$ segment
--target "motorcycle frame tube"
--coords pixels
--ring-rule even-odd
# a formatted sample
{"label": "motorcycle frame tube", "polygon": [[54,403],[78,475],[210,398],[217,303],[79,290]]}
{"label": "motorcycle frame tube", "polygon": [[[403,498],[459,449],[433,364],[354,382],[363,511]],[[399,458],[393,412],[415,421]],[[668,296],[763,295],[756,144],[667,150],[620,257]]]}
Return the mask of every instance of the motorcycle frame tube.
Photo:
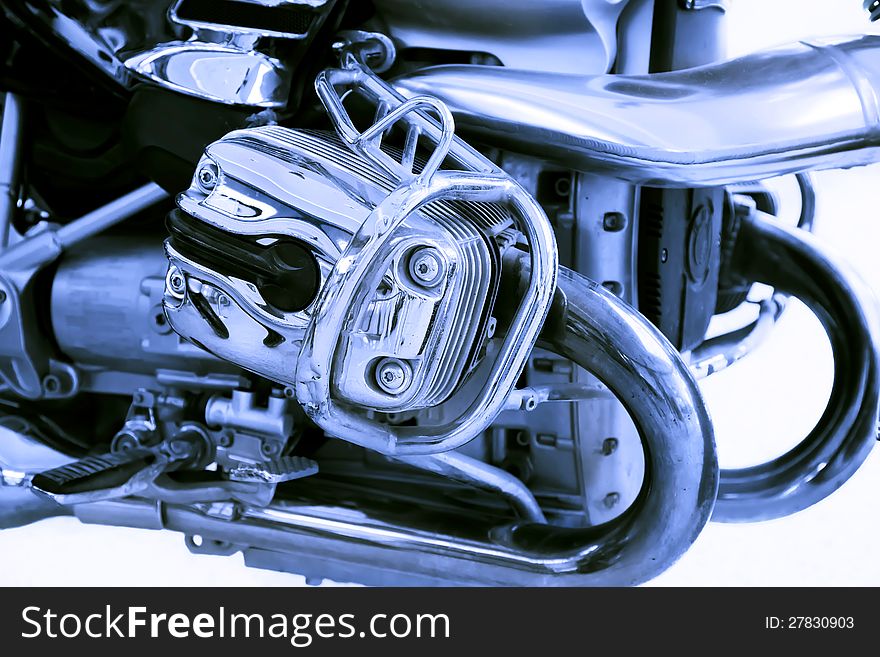
{"label": "motorcycle frame tube", "polygon": [[712,519],[725,522],[748,522],[778,518],[803,510],[833,493],[855,472],[867,457],[877,439],[878,406],[880,399],[880,316],[875,295],[850,269],[845,260],[826,249],[807,231],[786,226],[769,215],[757,212],[744,219],[740,229],[733,267],[746,279],[764,283],[803,302],[819,319],[830,341],[834,363],[834,380],[828,404],[816,426],[797,446],[778,458],[752,467],[722,470],[718,499]]}
{"label": "motorcycle frame tube", "polygon": [[[133,500],[78,506],[76,515],[86,522],[144,525],[144,517],[161,521],[153,525],[232,545],[248,554],[271,555],[273,568],[375,584],[414,585],[437,584],[615,586],[640,584],[665,570],[687,550],[710,517],[717,491],[718,473],[712,424],[696,383],[675,348],[644,317],[596,283],[561,268],[558,289],[539,344],[593,371],[623,401],[644,439],[647,477],[637,500],[623,515],[604,525],[582,530],[529,522],[487,525],[479,538],[461,535],[462,527],[456,523],[428,530],[409,526],[396,514],[359,511],[356,520],[335,505],[279,503],[267,508],[245,507],[225,518],[205,514],[191,507]],[[529,284],[529,258],[525,253],[508,254],[504,269],[513,280],[505,294],[513,295]]]}

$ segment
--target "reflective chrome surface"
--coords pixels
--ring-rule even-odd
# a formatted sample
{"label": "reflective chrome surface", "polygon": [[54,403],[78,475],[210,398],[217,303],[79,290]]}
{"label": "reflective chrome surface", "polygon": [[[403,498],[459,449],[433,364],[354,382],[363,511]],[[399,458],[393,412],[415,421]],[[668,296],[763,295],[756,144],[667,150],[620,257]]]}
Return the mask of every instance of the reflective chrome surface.
{"label": "reflective chrome surface", "polygon": [[762,282],[799,299],[808,306],[821,322],[831,343],[834,365],[834,381],[828,404],[818,423],[802,442],[787,453],[764,464],[736,470],[722,470],[718,499],[713,519],[731,522],[764,520],[791,514],[811,506],[839,488],[863,462],[876,442],[880,399],[880,314],[875,296],[850,269],[845,259],[829,251],[806,231],[782,225],[771,217],[758,212],[743,220],[733,267],[747,279]]}
{"label": "reflective chrome surface", "polygon": [[497,493],[507,499],[525,521],[537,523],[547,523],[544,514],[533,494],[522,481],[506,471],[478,460],[456,452],[405,457],[396,457],[396,461],[478,488]]}
{"label": "reflective chrome surface", "polygon": [[[275,127],[235,132],[208,148],[189,190],[178,198],[180,207],[198,220],[238,235],[263,236],[273,229],[307,244],[322,266],[318,297],[300,312],[286,315],[262,299],[254,283],[223,275],[180,253],[173,238],[166,248],[170,262],[166,307],[170,323],[179,333],[221,356],[281,383],[294,384],[295,396],[306,412],[327,433],[383,453],[412,455],[447,451],[465,444],[483,431],[502,408],[543,322],[554,289],[557,258],[553,230],[539,205],[506,174],[454,136],[452,121],[443,105],[429,98],[405,102],[350,55],[344,55],[346,68],[322,72],[315,85],[350,153],[329,138]],[[448,400],[475,366],[485,340],[498,277],[499,248],[509,248],[518,238],[509,228],[517,227],[531,248],[535,277],[522,298],[508,336],[480,365],[483,388],[472,392],[455,421],[433,426],[405,427],[379,423],[368,411],[399,411],[430,407]],[[360,133],[350,121],[339,94],[355,90],[380,108],[375,125]],[[410,261],[426,247],[433,251],[440,274],[426,285],[410,273]],[[382,149],[382,136],[397,123],[406,126],[407,139],[399,160]],[[406,380],[392,393],[375,381],[379,367],[384,362],[395,362]],[[416,161],[415,146],[419,136],[427,137],[435,148],[422,168]],[[448,155],[465,170],[438,170]],[[269,329],[282,337],[280,341],[265,338]],[[440,116],[440,123],[428,118],[425,109]]]}
{"label": "reflective chrome surface", "polygon": [[[342,139],[354,150],[381,168],[402,173],[401,185],[372,209],[337,262],[320,293],[305,336],[297,368],[296,395],[308,415],[326,431],[383,453],[407,455],[436,453],[461,447],[487,428],[503,406],[507,396],[514,387],[546,315],[555,286],[558,257],[552,226],[538,203],[502,171],[454,135],[454,125],[445,107],[430,96],[404,100],[351,56],[343,56],[344,68],[322,72],[316,80],[316,89]],[[493,355],[483,361],[484,389],[475,393],[456,420],[438,426],[398,427],[381,424],[352,412],[332,399],[330,381],[334,373],[336,348],[350,311],[362,302],[364,288],[370,290],[385,269],[399,234],[397,229],[413,214],[437,201],[500,205],[510,212],[514,225],[529,246],[532,276],[520,299],[506,336]],[[429,140],[433,149],[420,172],[405,148],[400,164],[380,151],[383,133],[397,122],[406,127],[408,144],[422,136]],[[377,106],[380,118],[364,132],[357,131],[343,106],[340,93],[357,92]],[[448,158],[456,163],[461,170],[439,169]],[[447,314],[446,322],[460,322],[461,311]],[[440,120],[432,120],[424,110],[430,109]]]}
{"label": "reflective chrome surface", "polygon": [[296,41],[306,47],[321,28],[336,0],[226,0],[222,3],[212,3],[201,0],[177,0],[168,11],[168,21],[193,31],[189,37],[160,42],[148,48],[128,51],[123,57],[126,68],[141,78],[185,94],[220,103],[258,108],[283,108],[289,100],[295,63],[303,53],[295,53],[286,45]]}
{"label": "reflective chrome surface", "polygon": [[259,108],[282,108],[288,103],[294,69],[291,60],[301,57],[286,49],[286,58],[275,55],[278,43],[302,43],[305,48],[321,28],[336,0],[229,0],[222,6],[197,0],[132,0],[11,0],[3,8],[13,19],[42,35],[48,31],[54,46],[70,49],[122,87],[130,89],[143,80],[182,93],[219,103]]}
{"label": "reflective chrome surface", "polygon": [[243,48],[231,43],[208,43],[196,41],[163,43],[151,49],[126,58],[125,65],[128,70],[140,77],[179,92],[220,103],[265,108],[279,108],[286,104],[289,96],[292,72],[281,60],[248,48]]}
{"label": "reflective chrome surface", "polygon": [[[382,282],[373,288],[357,309],[350,309],[356,316],[341,345],[339,371],[333,385],[338,397],[385,412],[433,404],[450,396],[471,356],[469,348],[485,329],[487,307],[497,288],[497,249],[487,238],[499,233],[511,224],[510,218],[498,208],[474,208],[463,213],[469,222],[460,221],[461,208],[437,203],[410,218],[398,234],[394,252],[382,272]],[[274,127],[232,133],[207,149],[207,156],[199,167],[192,187],[177,199],[181,208],[202,222],[237,235],[273,240],[265,235],[286,235],[308,245],[320,265],[320,284],[325,284],[334,265],[371,208],[379,203],[394,188],[395,180],[374,170],[368,162],[355,157],[333,138]],[[165,248],[176,270],[189,282],[181,293],[169,288],[166,304],[170,322],[183,335],[195,340],[212,352],[282,383],[293,385],[295,369],[291,360],[298,354],[304,331],[314,311],[313,302],[300,311],[283,312],[264,299],[255,284],[236,276],[226,276],[180,253],[170,244]],[[391,358],[405,361],[419,382],[389,395],[373,382],[376,363]],[[446,274],[434,285],[423,286],[409,274],[409,263],[419,250],[430,244],[446,263]],[[229,328],[230,339],[216,335],[192,303],[195,293],[208,300],[217,316]],[[217,181],[206,193],[198,179],[198,170],[209,167],[218,174]],[[275,331],[286,339],[278,344],[263,344],[267,331]],[[457,322],[445,320],[446,314],[455,313]]]}
{"label": "reflective chrome surface", "polygon": [[[717,467],[711,423],[694,380],[678,354],[650,323],[600,286],[562,268],[557,295],[541,337],[541,343],[595,373],[624,401],[643,439],[650,476],[632,510],[600,528],[581,530],[529,522],[515,523],[475,514],[465,523],[456,515],[437,515],[426,509],[423,517],[412,517],[412,505],[396,503],[380,493],[360,492],[358,509],[342,502],[352,494],[344,488],[337,494],[326,482],[310,481],[309,489],[301,489],[309,498],[278,501],[266,508],[244,507],[238,515],[231,504],[196,508],[165,504],[158,512],[155,503],[141,501],[90,505],[77,510],[83,521],[161,527],[232,543],[245,552],[246,563],[342,580],[374,584],[607,585],[630,585],[646,581],[672,564],[694,540],[711,513],[717,486]],[[514,296],[529,285],[528,256],[509,254],[505,292]],[[271,563],[258,559],[273,553]]]}
{"label": "reflective chrome surface", "polygon": [[626,180],[656,186],[701,186],[753,180],[800,171],[862,165],[877,161],[880,142],[880,36],[867,36],[843,40],[829,40],[798,43],[720,63],[676,72],[641,76],[609,76],[577,77],[482,66],[445,66],[423,69],[396,81],[396,88],[406,96],[431,93],[449,105],[461,130],[496,145],[533,154],[576,169],[605,171]]}
{"label": "reflective chrome surface", "polygon": [[166,16],[170,0],[6,0],[0,8],[13,18],[15,22],[23,24],[41,36],[47,31],[55,37],[53,45],[70,49],[78,56],[84,58],[91,66],[122,86],[130,87],[135,81],[123,63],[121,53],[135,49],[141,49],[175,38]]}

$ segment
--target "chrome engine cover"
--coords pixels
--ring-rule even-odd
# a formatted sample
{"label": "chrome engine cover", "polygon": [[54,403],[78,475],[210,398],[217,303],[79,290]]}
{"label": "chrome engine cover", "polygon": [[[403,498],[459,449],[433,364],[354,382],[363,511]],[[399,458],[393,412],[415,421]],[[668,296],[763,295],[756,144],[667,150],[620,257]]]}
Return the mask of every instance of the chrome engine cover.
{"label": "chrome engine cover", "polygon": [[[178,197],[178,205],[192,223],[165,244],[170,266],[166,283],[165,306],[169,322],[178,333],[216,355],[285,386],[294,386],[295,364],[318,292],[355,232],[374,209],[399,183],[344,146],[336,136],[272,126],[233,132],[208,147],[189,189]],[[341,401],[388,414],[434,406],[449,398],[465,373],[475,366],[491,328],[490,313],[497,289],[501,248],[512,240],[511,217],[505,210],[492,204],[436,201],[408,218],[394,239],[394,258],[371,297],[351,313],[334,362],[333,397]],[[280,308],[259,276],[206,263],[184,234],[200,225],[221,231],[259,251],[290,240],[314,260],[314,275],[302,266],[301,286],[313,286],[313,295],[299,307]],[[420,281],[413,277],[411,260],[428,251],[437,267],[436,280]],[[397,389],[377,383],[377,366],[390,362],[402,377]]]}

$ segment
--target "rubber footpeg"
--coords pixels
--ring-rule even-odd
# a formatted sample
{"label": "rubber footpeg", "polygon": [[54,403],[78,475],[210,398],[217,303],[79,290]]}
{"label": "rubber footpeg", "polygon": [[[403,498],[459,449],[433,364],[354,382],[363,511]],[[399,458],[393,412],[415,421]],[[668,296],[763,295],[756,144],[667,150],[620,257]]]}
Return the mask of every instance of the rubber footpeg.
{"label": "rubber footpeg", "polygon": [[75,496],[84,501],[93,493],[115,491],[129,483],[134,477],[154,464],[156,460],[156,454],[149,450],[135,449],[117,453],[111,453],[89,456],[79,460],[38,474],[33,477],[31,487],[37,492],[42,493],[62,503],[71,503],[70,496]]}

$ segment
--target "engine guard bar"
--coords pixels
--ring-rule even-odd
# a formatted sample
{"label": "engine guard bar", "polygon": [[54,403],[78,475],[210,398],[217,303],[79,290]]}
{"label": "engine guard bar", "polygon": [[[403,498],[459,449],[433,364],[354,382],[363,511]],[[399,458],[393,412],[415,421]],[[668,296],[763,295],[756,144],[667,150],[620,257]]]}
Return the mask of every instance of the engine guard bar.
{"label": "engine guard bar", "polygon": [[[401,179],[401,185],[373,209],[336,262],[319,295],[304,337],[296,372],[296,395],[307,414],[328,434],[385,454],[405,456],[432,454],[457,449],[482,433],[500,412],[515,385],[541,329],[556,288],[558,257],[554,233],[545,213],[532,197],[500,169],[454,136],[453,119],[443,104],[431,98],[403,99],[350,56],[344,59],[348,68],[325,71],[316,79],[316,88],[342,138],[354,150]],[[425,205],[439,200],[495,203],[510,208],[517,228],[525,237],[530,248],[531,277],[506,336],[493,361],[483,391],[455,421],[436,426],[400,427],[376,423],[331,398],[332,363],[349,311],[365,300],[370,285],[386,268],[391,237],[408,216]],[[379,120],[365,132],[358,132],[343,107],[339,89],[360,91],[380,104]],[[407,144],[400,164],[380,149],[382,136],[398,121],[408,128]],[[415,172],[415,150],[418,140],[414,135],[425,135],[436,147],[421,172]],[[466,170],[438,170],[448,156]],[[437,124],[425,112],[425,108],[436,111],[440,120]]]}

